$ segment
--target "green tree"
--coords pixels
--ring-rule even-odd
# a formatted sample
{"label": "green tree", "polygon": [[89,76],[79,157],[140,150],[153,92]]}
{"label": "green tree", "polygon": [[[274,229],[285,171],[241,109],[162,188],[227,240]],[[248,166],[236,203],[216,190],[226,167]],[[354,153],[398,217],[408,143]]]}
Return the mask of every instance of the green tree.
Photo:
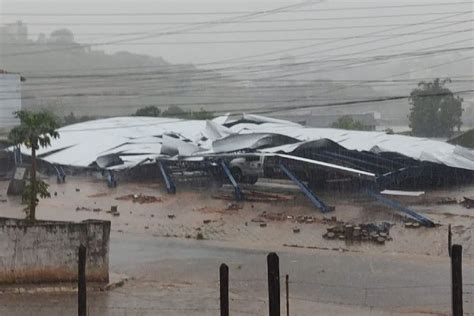
{"label": "green tree", "polygon": [[140,116],[155,117],[159,117],[161,113],[160,109],[155,106],[148,106],[146,107],[137,109],[135,116]]}
{"label": "green tree", "polygon": [[184,118],[188,118],[189,112],[184,111],[183,109],[179,107],[174,105],[175,106],[169,106],[167,110],[163,111],[162,115],[166,117],[173,117]]}
{"label": "green tree", "polygon": [[82,122],[84,122],[97,119],[97,117],[89,116],[85,115],[81,116],[74,116],[76,115],[72,112],[70,112],[70,114],[66,116],[64,116],[62,120],[61,125],[64,126],[70,125]]}
{"label": "green tree", "polygon": [[463,99],[459,97],[454,96],[450,89],[446,88],[445,84],[450,82],[450,79],[440,80],[439,78],[431,82],[421,81],[415,89],[410,93],[410,103],[413,107],[410,109],[409,120],[413,135],[425,137],[447,137],[451,136],[455,127],[459,130],[462,124],[461,118],[462,114],[462,105]]}
{"label": "green tree", "polygon": [[215,117],[214,112],[210,111],[207,111],[202,108],[200,110],[195,112],[191,112],[189,117],[192,119],[201,120],[206,120],[211,119]]}
{"label": "green tree", "polygon": [[347,115],[340,117],[337,121],[332,124],[332,127],[335,128],[350,130],[358,130],[365,131],[370,130],[370,127],[363,124],[362,122],[354,120],[351,116]]}
{"label": "green tree", "polygon": [[59,126],[55,117],[50,113],[46,111],[42,111],[36,113],[28,111],[16,111],[15,116],[20,119],[20,125],[13,128],[9,134],[9,140],[14,144],[22,144],[31,149],[31,168],[29,184],[25,188],[23,195],[23,201],[28,205],[25,210],[27,214],[27,219],[32,220],[36,219],[35,213],[38,202],[38,194],[42,199],[51,196],[47,190],[48,186],[45,182],[36,179],[37,166],[36,159],[36,151],[40,148],[49,146],[51,142],[51,138],[59,138],[59,134],[56,130]]}

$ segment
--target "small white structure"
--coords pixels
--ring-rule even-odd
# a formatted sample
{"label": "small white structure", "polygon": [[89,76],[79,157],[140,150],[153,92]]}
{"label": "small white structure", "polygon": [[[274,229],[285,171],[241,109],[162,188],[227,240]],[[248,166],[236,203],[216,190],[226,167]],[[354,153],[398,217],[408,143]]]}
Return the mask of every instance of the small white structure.
{"label": "small white structure", "polygon": [[21,110],[22,106],[21,93],[21,75],[14,73],[10,73],[0,70],[0,133],[4,133],[9,131],[12,127],[19,124],[19,120],[14,117],[14,112]]}

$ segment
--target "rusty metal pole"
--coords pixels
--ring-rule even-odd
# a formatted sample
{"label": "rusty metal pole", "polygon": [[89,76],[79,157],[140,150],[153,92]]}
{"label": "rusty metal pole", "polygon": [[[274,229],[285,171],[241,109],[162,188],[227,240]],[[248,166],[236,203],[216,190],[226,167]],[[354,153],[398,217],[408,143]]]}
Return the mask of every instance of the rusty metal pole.
{"label": "rusty metal pole", "polygon": [[87,296],[86,289],[86,247],[81,244],[79,248],[78,265],[78,316],[87,316],[87,304],[86,300]]}
{"label": "rusty metal pole", "polygon": [[456,244],[452,246],[451,253],[451,259],[452,281],[452,316],[463,316],[463,301],[462,278],[462,246]]}
{"label": "rusty metal pole", "polygon": [[229,316],[229,270],[227,265],[223,263],[220,267],[220,304],[221,316]]}
{"label": "rusty metal pole", "polygon": [[286,292],[286,315],[288,316],[290,315],[289,308],[289,276],[287,273],[285,278]]}
{"label": "rusty metal pole", "polygon": [[269,302],[269,316],[280,316],[280,290],[279,267],[279,256],[275,253],[271,253],[267,256],[268,276],[268,280]]}

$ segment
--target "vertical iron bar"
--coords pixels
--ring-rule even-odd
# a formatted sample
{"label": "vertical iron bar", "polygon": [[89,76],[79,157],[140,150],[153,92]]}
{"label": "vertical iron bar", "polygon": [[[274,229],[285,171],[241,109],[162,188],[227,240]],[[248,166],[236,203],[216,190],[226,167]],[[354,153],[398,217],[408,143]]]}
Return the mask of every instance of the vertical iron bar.
{"label": "vertical iron bar", "polygon": [[229,270],[227,265],[223,263],[220,267],[220,304],[221,316],[229,316]]}
{"label": "vertical iron bar", "polygon": [[463,304],[462,281],[462,246],[456,244],[452,245],[451,254],[451,259],[452,281],[452,316],[463,316]]}
{"label": "vertical iron bar", "polygon": [[277,254],[272,252],[267,256],[268,276],[269,305],[269,316],[280,316],[280,291],[279,268],[279,258]]}
{"label": "vertical iron bar", "polygon": [[78,265],[78,316],[87,316],[87,307],[86,296],[87,298],[86,289],[86,247],[81,244],[79,248]]}

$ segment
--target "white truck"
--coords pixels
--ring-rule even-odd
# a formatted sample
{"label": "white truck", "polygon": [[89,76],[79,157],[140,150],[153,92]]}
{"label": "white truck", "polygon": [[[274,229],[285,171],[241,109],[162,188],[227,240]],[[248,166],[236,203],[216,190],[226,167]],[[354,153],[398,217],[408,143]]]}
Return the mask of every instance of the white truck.
{"label": "white truck", "polygon": [[255,184],[258,180],[258,178],[264,176],[264,161],[265,157],[262,155],[260,156],[255,156],[241,157],[233,159],[229,164],[230,170],[234,178],[238,183],[242,183]]}

